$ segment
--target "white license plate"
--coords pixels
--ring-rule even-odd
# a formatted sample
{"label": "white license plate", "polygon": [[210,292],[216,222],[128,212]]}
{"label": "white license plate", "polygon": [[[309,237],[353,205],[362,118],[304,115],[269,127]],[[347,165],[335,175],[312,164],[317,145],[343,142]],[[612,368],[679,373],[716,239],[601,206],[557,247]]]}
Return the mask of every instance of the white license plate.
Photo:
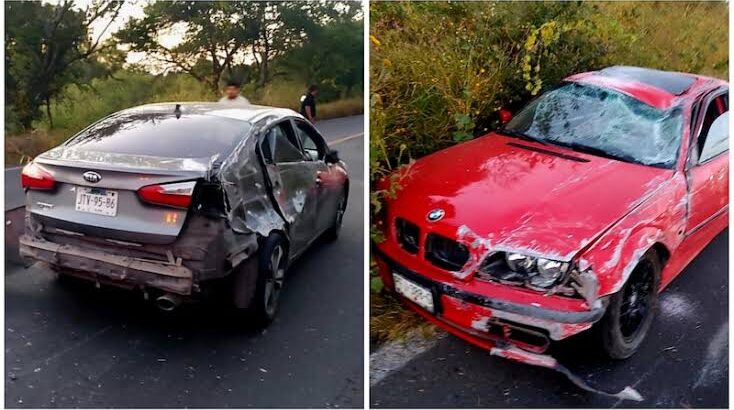
{"label": "white license plate", "polygon": [[393,278],[396,291],[401,295],[432,313],[434,312],[434,305],[433,294],[429,289],[409,280],[397,273],[393,272]]}
{"label": "white license plate", "polygon": [[95,188],[81,187],[77,187],[76,192],[76,201],[75,208],[77,211],[109,216],[116,216],[118,200],[118,193],[115,191]]}

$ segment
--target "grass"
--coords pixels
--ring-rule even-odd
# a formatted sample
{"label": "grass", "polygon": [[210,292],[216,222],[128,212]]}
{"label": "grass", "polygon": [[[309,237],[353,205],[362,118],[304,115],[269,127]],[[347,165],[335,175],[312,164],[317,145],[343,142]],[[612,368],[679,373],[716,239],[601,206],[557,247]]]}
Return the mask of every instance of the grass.
{"label": "grass", "polygon": [[424,319],[419,315],[403,307],[392,295],[385,293],[377,293],[370,296],[370,339],[372,343],[379,345],[385,342],[395,340],[403,340],[410,333],[417,329],[424,337],[430,337],[434,335],[438,332],[438,328]]}

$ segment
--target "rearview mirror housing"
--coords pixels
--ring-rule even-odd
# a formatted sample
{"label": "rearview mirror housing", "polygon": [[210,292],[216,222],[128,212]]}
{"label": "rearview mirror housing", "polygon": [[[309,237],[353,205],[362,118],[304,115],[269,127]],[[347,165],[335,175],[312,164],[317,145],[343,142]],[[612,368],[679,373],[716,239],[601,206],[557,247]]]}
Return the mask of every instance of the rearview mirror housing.
{"label": "rearview mirror housing", "polygon": [[511,111],[503,108],[499,110],[499,117],[500,123],[504,125],[505,124],[509,123],[513,117],[513,115]]}
{"label": "rearview mirror housing", "polygon": [[334,150],[329,150],[331,151],[327,152],[324,158],[324,161],[329,164],[334,164],[339,162],[340,160],[339,155],[338,157],[338,152]]}

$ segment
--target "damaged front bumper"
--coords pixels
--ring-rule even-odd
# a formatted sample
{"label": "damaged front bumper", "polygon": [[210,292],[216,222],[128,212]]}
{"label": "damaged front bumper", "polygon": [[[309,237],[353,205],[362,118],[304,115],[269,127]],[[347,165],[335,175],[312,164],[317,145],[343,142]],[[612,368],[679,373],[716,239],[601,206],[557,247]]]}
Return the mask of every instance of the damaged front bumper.
{"label": "damaged front bumper", "polygon": [[588,329],[604,315],[606,308],[606,300],[602,299],[589,310],[562,310],[540,305],[536,303],[520,303],[466,291],[445,282],[434,280],[397,263],[378,248],[374,247],[374,254],[382,278],[387,287],[394,291],[393,276],[394,272],[432,292],[434,311],[430,312],[404,298],[409,306],[433,323],[455,335],[488,350],[499,345],[514,345],[531,352],[540,353],[546,351],[552,340],[560,340]]}
{"label": "damaged front bumper", "polygon": [[166,262],[142,259],[126,256],[121,256],[69,244],[60,244],[26,234],[20,237],[20,253],[22,257],[37,261],[41,261],[75,276],[98,282],[104,282],[123,287],[150,287],[182,295],[191,295],[193,287],[193,274],[191,270],[180,264],[180,259]]}
{"label": "damaged front bumper", "polygon": [[433,295],[433,313],[401,296],[408,307],[433,324],[470,343],[488,351],[492,355],[529,365],[551,369],[563,374],[579,388],[593,393],[625,400],[642,401],[642,396],[633,388],[628,386],[615,394],[594,388],[561,364],[553,357],[544,353],[552,340],[559,340],[588,329],[604,315],[608,300],[604,297],[588,311],[565,311],[518,303],[471,293],[442,282],[432,280],[395,262],[374,246],[373,252],[381,277],[388,288],[394,291],[393,272],[430,290]]}

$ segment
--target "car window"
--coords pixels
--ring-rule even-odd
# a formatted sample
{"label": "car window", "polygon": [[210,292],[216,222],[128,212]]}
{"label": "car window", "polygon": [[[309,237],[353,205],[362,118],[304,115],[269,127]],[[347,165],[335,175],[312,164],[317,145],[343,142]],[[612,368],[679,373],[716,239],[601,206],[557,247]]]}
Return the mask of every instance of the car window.
{"label": "car window", "polygon": [[307,160],[315,161],[316,160],[323,160],[326,151],[326,147],[321,138],[312,126],[303,121],[299,121],[295,121],[296,131],[302,143],[303,149]]}
{"label": "car window", "polygon": [[710,126],[708,130],[707,136],[701,148],[701,153],[699,159],[699,163],[705,162],[728,150],[729,124],[729,112],[727,111],[716,118]]}
{"label": "car window", "polygon": [[172,113],[126,113],[113,115],[105,118],[85,129],[67,141],[64,145],[79,150],[107,153],[142,155],[176,158],[205,158],[216,154],[227,155],[234,148],[241,138],[249,132],[251,125],[247,122],[233,119],[197,114],[185,114],[177,117],[171,109]]}
{"label": "car window", "polygon": [[698,163],[705,162],[728,149],[728,92],[716,97],[710,101],[705,111],[701,128],[697,142]]}
{"label": "car window", "polygon": [[263,156],[270,162],[281,163],[304,161],[304,157],[299,147],[298,141],[289,122],[285,121],[272,127],[267,133],[262,145]]}

